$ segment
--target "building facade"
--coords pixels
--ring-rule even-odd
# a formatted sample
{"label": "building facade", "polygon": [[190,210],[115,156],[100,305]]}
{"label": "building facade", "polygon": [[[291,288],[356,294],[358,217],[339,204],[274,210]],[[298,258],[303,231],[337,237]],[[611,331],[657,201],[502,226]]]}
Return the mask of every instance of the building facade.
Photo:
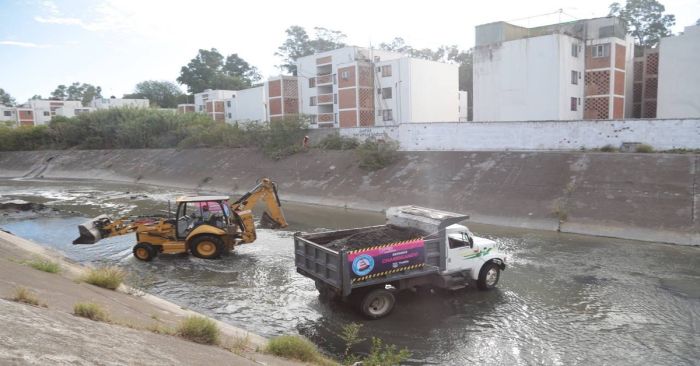
{"label": "building facade", "polygon": [[632,105],[631,118],[655,118],[657,114],[657,102],[659,59],[659,48],[645,48],[637,47],[636,53],[637,55],[634,60],[632,97]]}
{"label": "building facade", "polygon": [[626,112],[625,97],[632,84],[626,72],[632,68],[633,55],[632,38],[627,35],[619,19],[611,17],[576,21],[533,28],[520,27],[504,22],[491,23],[477,26],[473,77],[474,81],[473,110],[475,121],[571,120],[624,118]]}
{"label": "building facade", "polygon": [[659,47],[658,85],[657,110],[657,118],[696,118],[700,116],[700,25],[686,27],[682,34],[661,39]]}
{"label": "building facade", "polygon": [[267,108],[266,89],[265,85],[259,86],[237,91],[231,98],[225,100],[225,121],[228,123],[247,123],[255,121],[269,121]]}
{"label": "building facade", "polygon": [[90,103],[90,107],[96,109],[123,108],[149,108],[149,99],[134,99],[112,98],[96,98]]}
{"label": "building facade", "polygon": [[449,121],[459,121],[458,69],[456,65],[412,58],[400,53],[356,47],[345,47],[304,57],[297,59],[300,112],[311,117],[312,127],[356,127],[394,125],[401,123]]}
{"label": "building facade", "polygon": [[230,99],[235,93],[235,91],[229,90],[215,90],[207,89],[200,93],[195,93],[194,98],[195,112],[201,113],[205,113],[214,120],[220,122],[225,122],[225,100]]}

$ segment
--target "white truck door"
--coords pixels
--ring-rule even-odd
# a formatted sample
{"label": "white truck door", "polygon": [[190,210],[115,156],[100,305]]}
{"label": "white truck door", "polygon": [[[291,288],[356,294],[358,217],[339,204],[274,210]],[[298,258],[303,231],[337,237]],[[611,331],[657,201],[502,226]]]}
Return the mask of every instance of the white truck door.
{"label": "white truck door", "polygon": [[449,235],[447,239],[448,245],[447,252],[448,256],[447,261],[447,273],[462,271],[471,269],[475,267],[479,267],[482,261],[475,251],[479,249],[473,249],[473,244],[466,240]]}

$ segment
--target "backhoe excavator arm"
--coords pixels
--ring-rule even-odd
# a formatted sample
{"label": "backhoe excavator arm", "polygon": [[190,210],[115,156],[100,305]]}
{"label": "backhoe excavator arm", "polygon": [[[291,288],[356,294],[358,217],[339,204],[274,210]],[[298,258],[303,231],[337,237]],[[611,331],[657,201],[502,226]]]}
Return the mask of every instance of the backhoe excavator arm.
{"label": "backhoe excavator arm", "polygon": [[289,226],[284,216],[277,191],[276,184],[267,178],[263,178],[256,186],[230,205],[231,210],[237,214],[241,219],[243,228],[242,239],[243,243],[249,243],[254,241],[256,237],[252,214],[251,212],[258,202],[262,201],[266,204],[266,209],[261,218],[261,224],[270,228],[283,228]]}

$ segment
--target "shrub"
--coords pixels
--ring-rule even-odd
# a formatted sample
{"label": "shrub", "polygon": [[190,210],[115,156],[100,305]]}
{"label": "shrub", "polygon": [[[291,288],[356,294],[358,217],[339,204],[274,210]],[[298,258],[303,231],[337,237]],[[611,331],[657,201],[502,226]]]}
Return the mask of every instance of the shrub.
{"label": "shrub", "polygon": [[111,266],[106,267],[92,268],[88,270],[88,272],[83,278],[84,281],[90,284],[101,287],[113,290],[119,287],[126,275],[126,273],[117,267]]}
{"label": "shrub", "polygon": [[363,169],[371,171],[376,171],[392,164],[398,159],[398,143],[394,141],[386,141],[370,139],[358,146],[357,150],[360,160],[359,166]]}
{"label": "shrub", "polygon": [[638,153],[650,153],[654,152],[654,150],[652,146],[647,144],[641,144],[636,146],[636,150],[634,150]]}
{"label": "shrub", "polygon": [[181,322],[178,327],[176,333],[180,336],[193,342],[205,344],[219,344],[220,332],[217,325],[213,320],[200,316],[190,316]]}
{"label": "shrub", "polygon": [[323,356],[315,345],[303,337],[291,335],[284,335],[270,339],[265,349],[266,352],[280,357],[306,362],[325,365],[326,364],[335,364]]}
{"label": "shrub", "polygon": [[17,287],[11,300],[18,302],[38,306],[40,305],[38,298],[27,289],[23,287]]}
{"label": "shrub", "polygon": [[109,321],[109,316],[106,310],[103,309],[100,305],[93,303],[75,303],[73,310],[75,315],[78,316],[87,318],[96,321]]}
{"label": "shrub", "polygon": [[361,338],[359,334],[362,324],[356,323],[351,323],[343,326],[342,331],[340,338],[344,341],[346,346],[344,354],[344,359],[347,364],[352,364],[356,361],[355,357],[351,356],[350,352],[353,346],[365,340]]}
{"label": "shrub", "polygon": [[609,144],[607,144],[600,148],[600,151],[603,152],[616,152],[617,150],[618,149]]}
{"label": "shrub", "polygon": [[56,273],[60,272],[61,268],[59,263],[48,260],[35,259],[37,260],[28,261],[28,265],[33,268],[42,271],[50,273]]}
{"label": "shrub", "polygon": [[359,145],[359,141],[354,138],[341,136],[337,134],[331,134],[324,137],[317,145],[317,147],[322,149],[329,150],[349,150],[356,149]]}
{"label": "shrub", "polygon": [[412,354],[406,349],[397,350],[395,345],[384,345],[381,339],[373,337],[372,340],[372,347],[370,353],[362,362],[362,366],[398,366]]}

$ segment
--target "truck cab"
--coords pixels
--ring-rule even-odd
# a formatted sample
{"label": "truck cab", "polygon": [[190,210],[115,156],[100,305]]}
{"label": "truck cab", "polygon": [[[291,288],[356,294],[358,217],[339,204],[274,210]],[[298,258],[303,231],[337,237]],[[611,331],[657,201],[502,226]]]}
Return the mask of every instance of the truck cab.
{"label": "truck cab", "polygon": [[490,271],[484,275],[484,284],[486,288],[492,288],[497,282],[501,272],[494,268],[487,268],[483,265],[488,262],[493,262],[502,269],[505,265],[505,256],[496,252],[496,242],[486,238],[474,236],[465,225],[454,224],[449,226],[445,230],[446,240],[444,240],[445,250],[447,257],[445,269],[440,273],[444,275],[463,274],[475,281],[479,281],[479,276],[482,269]]}

